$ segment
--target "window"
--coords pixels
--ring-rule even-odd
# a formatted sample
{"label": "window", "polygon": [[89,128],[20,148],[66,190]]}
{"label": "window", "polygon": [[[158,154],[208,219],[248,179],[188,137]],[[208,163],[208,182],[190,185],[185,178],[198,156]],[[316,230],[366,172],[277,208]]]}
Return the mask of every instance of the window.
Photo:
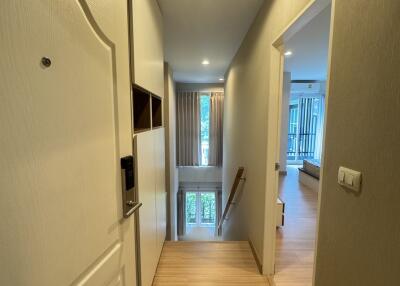
{"label": "window", "polygon": [[183,91],[177,93],[176,104],[176,134],[177,166],[216,166],[221,167],[223,159],[223,108],[224,96],[223,92],[209,92]]}
{"label": "window", "polygon": [[186,195],[186,223],[189,224],[197,224],[197,196],[195,192],[187,192]]}
{"label": "window", "polygon": [[291,100],[289,107],[288,134],[287,160],[295,163],[304,159],[320,159],[321,139],[322,135],[323,115],[323,96],[298,97]]}
{"label": "window", "polygon": [[200,223],[203,225],[207,224],[208,225],[215,225],[216,213],[216,206],[215,193],[213,192],[203,192],[201,193],[200,194],[201,212],[200,219]]}
{"label": "window", "polygon": [[186,222],[187,226],[200,226],[215,227],[216,217],[216,192],[186,192]]}
{"label": "window", "polygon": [[209,137],[210,115],[210,96],[207,94],[202,94],[200,97],[200,131],[201,137],[200,135],[201,145],[201,158],[200,165],[203,166],[207,166],[208,164],[209,148]]}

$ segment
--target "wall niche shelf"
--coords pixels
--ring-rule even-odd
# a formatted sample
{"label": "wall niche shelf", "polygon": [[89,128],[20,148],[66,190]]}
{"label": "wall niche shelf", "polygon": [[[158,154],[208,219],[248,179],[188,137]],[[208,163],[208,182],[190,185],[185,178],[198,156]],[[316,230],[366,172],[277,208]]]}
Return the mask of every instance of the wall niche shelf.
{"label": "wall niche shelf", "polygon": [[157,96],[153,95],[151,96],[152,106],[152,127],[154,128],[161,127],[162,125],[162,99]]}
{"label": "wall niche shelf", "polygon": [[148,92],[142,88],[138,86],[134,85],[133,88],[133,101],[134,111],[133,115],[134,123],[133,121],[134,127],[134,132],[136,133],[146,131],[151,129],[151,113],[150,109],[151,107],[150,96]]}
{"label": "wall niche shelf", "polygon": [[157,128],[162,127],[162,100],[159,96],[155,95],[143,88],[137,85],[133,85],[133,119],[134,133],[138,133],[152,130],[153,128]]}

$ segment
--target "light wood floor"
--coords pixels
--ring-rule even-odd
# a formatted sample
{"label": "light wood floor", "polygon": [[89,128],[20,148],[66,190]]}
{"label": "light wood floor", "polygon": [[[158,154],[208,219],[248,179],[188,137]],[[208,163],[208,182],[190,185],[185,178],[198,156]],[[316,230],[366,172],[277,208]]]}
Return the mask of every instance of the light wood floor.
{"label": "light wood floor", "polygon": [[186,230],[186,234],[182,236],[181,237],[180,235],[178,240],[183,241],[218,241],[222,239],[222,237],[220,236],[216,236],[215,231],[215,227],[188,227],[187,225]]}
{"label": "light wood floor", "polygon": [[208,285],[217,286],[235,286],[239,285],[264,286],[269,285],[266,278],[259,273],[248,242],[231,242],[225,241],[221,242],[180,241],[176,242],[166,242],[164,246],[154,281],[153,286],[204,286]]}
{"label": "light wood floor", "polygon": [[317,213],[318,193],[302,185],[298,181],[298,172],[297,168],[292,166],[288,168],[288,172],[287,176],[282,176],[280,184],[280,197],[285,203],[285,226],[277,229],[276,262],[276,272],[274,279],[276,286],[305,286],[312,285],[312,280],[314,257],[315,240]]}

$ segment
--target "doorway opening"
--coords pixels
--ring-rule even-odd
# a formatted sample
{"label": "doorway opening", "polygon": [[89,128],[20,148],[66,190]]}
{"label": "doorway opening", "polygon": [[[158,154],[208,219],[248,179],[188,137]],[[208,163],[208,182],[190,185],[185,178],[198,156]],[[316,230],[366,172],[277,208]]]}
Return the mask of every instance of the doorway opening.
{"label": "doorway opening", "polygon": [[188,182],[180,184],[180,190],[178,194],[178,211],[179,215],[182,219],[182,228],[178,238],[179,240],[188,241],[209,241],[222,240],[217,231],[218,219],[221,214],[222,196],[222,192],[220,184],[212,183],[191,183]]}
{"label": "doorway opening", "polygon": [[[270,119],[278,123],[276,126],[269,127],[269,132],[277,134],[276,138],[270,140],[271,146],[276,146],[275,150],[270,151],[270,160],[276,160],[278,167],[275,172],[268,168],[266,175],[273,179],[267,186],[267,202],[275,202],[275,221],[266,222],[264,262],[265,267],[264,274],[272,274],[275,285],[284,285],[288,280],[305,285],[312,285],[317,227],[319,186],[323,148],[324,123],[326,104],[326,88],[328,80],[329,52],[329,42],[331,34],[331,1],[317,0],[312,2],[278,38],[272,45],[273,63],[277,68],[277,74],[271,76],[272,85],[271,89],[280,96],[271,100],[272,105],[278,106],[278,111],[271,114]],[[266,209],[266,217],[271,214]]]}
{"label": "doorway opening", "polygon": [[202,238],[207,238],[214,237],[215,233],[216,221],[216,193],[208,191],[189,191],[185,193],[186,219],[185,218],[186,228],[186,234],[185,232],[186,239],[188,239],[196,237],[197,239]]}
{"label": "doorway opening", "polygon": [[283,62],[284,67],[280,122],[280,161],[281,165],[278,186],[278,218],[276,232],[275,274],[274,279],[275,284],[279,286],[289,277],[294,281],[312,285],[317,218],[320,171],[320,163],[322,151],[325,108],[325,102],[331,11],[330,4],[290,38],[284,41],[283,46],[284,57]]}

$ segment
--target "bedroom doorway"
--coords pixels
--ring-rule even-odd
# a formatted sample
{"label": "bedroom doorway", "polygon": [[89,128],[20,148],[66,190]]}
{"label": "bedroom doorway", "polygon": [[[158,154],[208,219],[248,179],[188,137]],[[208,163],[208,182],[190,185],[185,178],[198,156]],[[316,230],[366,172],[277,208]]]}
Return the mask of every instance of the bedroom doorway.
{"label": "bedroom doorway", "polygon": [[320,168],[320,163],[322,156],[324,127],[326,84],[328,77],[328,57],[331,15],[331,5],[328,4],[311,18],[298,30],[282,42],[282,68],[283,74],[280,104],[281,108],[278,130],[279,138],[279,175],[277,193],[275,252],[274,264],[275,268],[274,281],[277,286],[282,285],[289,280],[312,286],[318,207]]}

